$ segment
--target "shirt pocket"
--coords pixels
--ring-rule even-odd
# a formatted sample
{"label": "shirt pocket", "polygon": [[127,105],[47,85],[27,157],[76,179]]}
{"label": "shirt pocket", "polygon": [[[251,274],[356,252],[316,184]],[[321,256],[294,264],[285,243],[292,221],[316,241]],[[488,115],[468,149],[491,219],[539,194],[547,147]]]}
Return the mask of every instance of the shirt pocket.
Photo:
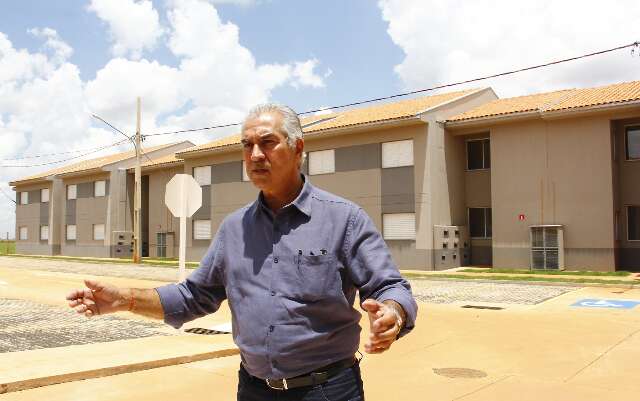
{"label": "shirt pocket", "polygon": [[297,284],[294,290],[295,295],[302,300],[307,301],[317,301],[324,298],[333,297],[338,294],[339,282],[339,275],[335,256],[331,254],[321,254],[319,255],[296,255],[297,259],[296,280]]}

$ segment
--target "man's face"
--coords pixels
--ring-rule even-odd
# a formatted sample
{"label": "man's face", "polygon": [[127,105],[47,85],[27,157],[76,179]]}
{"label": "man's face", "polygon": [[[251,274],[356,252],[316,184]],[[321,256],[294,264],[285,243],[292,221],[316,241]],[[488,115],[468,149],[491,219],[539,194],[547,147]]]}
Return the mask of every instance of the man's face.
{"label": "man's face", "polygon": [[271,112],[262,114],[255,118],[246,121],[242,133],[243,155],[246,166],[247,173],[254,185],[266,192],[275,192],[282,188],[286,188],[296,181],[299,173],[298,167],[300,160],[303,145],[300,139],[294,148],[290,147],[284,134],[281,129],[282,125],[282,115],[278,112]]}

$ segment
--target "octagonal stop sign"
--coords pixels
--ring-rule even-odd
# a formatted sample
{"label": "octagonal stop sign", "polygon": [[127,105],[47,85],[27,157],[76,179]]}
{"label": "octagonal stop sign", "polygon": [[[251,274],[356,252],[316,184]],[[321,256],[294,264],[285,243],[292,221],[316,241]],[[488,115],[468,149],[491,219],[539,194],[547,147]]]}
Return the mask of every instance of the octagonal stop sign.
{"label": "octagonal stop sign", "polygon": [[165,203],[171,212],[176,217],[190,217],[202,206],[202,189],[192,176],[185,174],[176,174],[169,182],[166,186],[165,199]]}

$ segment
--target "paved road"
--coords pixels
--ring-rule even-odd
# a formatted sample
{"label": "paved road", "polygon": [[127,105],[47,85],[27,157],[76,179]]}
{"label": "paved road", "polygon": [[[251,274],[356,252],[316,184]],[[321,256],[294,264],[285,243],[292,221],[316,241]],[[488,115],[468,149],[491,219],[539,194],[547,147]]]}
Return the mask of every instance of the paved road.
{"label": "paved road", "polygon": [[[163,324],[129,319],[119,316],[103,316],[88,320],[61,305],[51,305],[41,300],[21,296],[33,288],[39,287],[47,290],[52,285],[51,279],[61,291],[59,297],[62,302],[62,290],[77,287],[76,283],[83,275],[102,276],[140,280],[153,280],[157,282],[173,281],[177,273],[176,269],[160,267],[70,262],[21,258],[0,257],[0,289],[0,353],[119,340],[159,335],[170,335]],[[440,304],[460,304],[465,306],[508,305],[534,305],[576,289],[576,287],[550,286],[526,284],[431,280],[412,280],[413,293],[418,301]],[[18,285],[25,287],[23,292],[14,289],[11,296],[3,295],[2,289],[18,273],[25,275]]]}

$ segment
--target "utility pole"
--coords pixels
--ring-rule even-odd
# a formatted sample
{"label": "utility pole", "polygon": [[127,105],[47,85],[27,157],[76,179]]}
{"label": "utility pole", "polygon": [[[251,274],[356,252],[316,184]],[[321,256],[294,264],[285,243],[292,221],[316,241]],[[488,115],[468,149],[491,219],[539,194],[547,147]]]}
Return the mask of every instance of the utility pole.
{"label": "utility pole", "polygon": [[140,152],[141,140],[141,101],[139,96],[137,99],[137,120],[135,144],[136,152],[135,182],[134,195],[134,242],[133,263],[140,263],[141,253],[141,156]]}

